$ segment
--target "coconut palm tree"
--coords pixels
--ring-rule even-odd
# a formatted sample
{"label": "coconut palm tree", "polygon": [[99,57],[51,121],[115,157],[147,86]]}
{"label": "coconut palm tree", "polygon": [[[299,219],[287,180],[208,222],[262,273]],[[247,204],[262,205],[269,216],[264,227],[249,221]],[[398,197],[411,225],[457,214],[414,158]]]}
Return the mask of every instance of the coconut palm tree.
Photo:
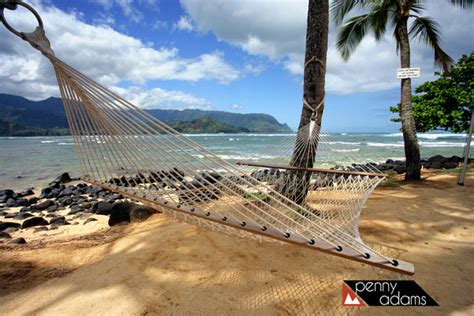
{"label": "coconut palm tree", "polygon": [[[339,30],[336,45],[343,59],[347,60],[365,36],[371,31],[378,42],[386,32],[388,26],[393,27],[393,34],[400,57],[400,64],[402,68],[410,68],[410,39],[416,39],[433,48],[435,64],[443,68],[445,72],[449,72],[449,66],[452,62],[451,58],[440,46],[440,36],[439,25],[432,18],[421,15],[424,10],[423,1],[411,0],[334,0],[331,5],[331,11],[335,23],[341,26]],[[407,170],[405,176],[405,180],[420,180],[420,154],[411,104],[412,95],[410,79],[401,79],[401,90],[400,113],[404,143]],[[466,8],[472,6],[473,0],[448,0],[453,4]],[[367,13],[344,20],[351,11],[357,8]]]}
{"label": "coconut palm tree", "polygon": [[[290,164],[292,167],[309,168],[313,167],[317,146],[317,137],[312,137],[316,140],[310,141],[307,131],[312,121],[313,130],[312,135],[318,134],[321,127],[321,120],[324,108],[325,84],[326,64],[328,45],[329,9],[329,0],[309,0],[308,7],[306,38],[305,61],[303,91],[303,102],[295,147]],[[292,186],[288,188],[288,184],[284,184],[281,188],[277,188],[281,193],[285,195],[290,199],[299,204],[303,203],[308,189],[304,180],[309,177],[309,173],[303,172],[288,172],[288,177],[292,177]],[[305,143],[306,145],[303,151],[298,144]]]}

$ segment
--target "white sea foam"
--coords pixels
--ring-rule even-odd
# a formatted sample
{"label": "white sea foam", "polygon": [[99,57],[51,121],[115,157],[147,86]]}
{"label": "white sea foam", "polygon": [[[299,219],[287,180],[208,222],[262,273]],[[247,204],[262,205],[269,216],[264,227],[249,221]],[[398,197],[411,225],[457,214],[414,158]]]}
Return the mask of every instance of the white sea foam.
{"label": "white sea foam", "polygon": [[374,147],[402,147],[404,146],[403,143],[398,142],[396,143],[383,143],[373,142],[369,142],[368,141],[367,146]]}
{"label": "white sea foam", "polygon": [[67,145],[74,145],[74,143],[58,143],[58,145],[62,146]]}
{"label": "white sea foam", "polygon": [[54,143],[57,141],[55,140],[49,140],[45,141],[41,141],[41,143]]}
{"label": "white sea foam", "polygon": [[336,152],[356,152],[360,151],[360,148],[356,148],[354,149],[331,149],[331,151]]}
{"label": "white sea foam", "polygon": [[[467,134],[461,133],[418,133],[417,136],[418,138],[429,139],[433,140],[441,138],[465,138]],[[381,136],[388,137],[403,137],[403,133],[389,133],[391,134],[385,134]]]}
{"label": "white sea foam", "polygon": [[[182,134],[188,137],[227,137],[231,136],[248,137],[284,137],[293,136],[297,135],[295,133],[275,134],[259,134],[251,133],[253,134],[237,133],[230,133],[226,134],[222,133],[216,134],[208,134],[202,133],[204,134]],[[327,136],[327,134],[321,134],[321,136]]]}
{"label": "white sea foam", "polygon": [[454,142],[443,142],[445,141],[439,142],[426,142],[422,141],[418,143],[424,147],[434,148],[435,147],[464,147],[464,143]]}
{"label": "white sea foam", "polygon": [[322,141],[319,143],[333,145],[339,144],[344,145],[359,145],[362,143],[360,142],[352,142],[336,141]]}
{"label": "white sea foam", "polygon": [[238,155],[222,154],[218,154],[217,156],[222,159],[227,160],[254,160],[267,159],[278,158],[278,156],[268,155],[261,155],[257,154],[253,155]]}

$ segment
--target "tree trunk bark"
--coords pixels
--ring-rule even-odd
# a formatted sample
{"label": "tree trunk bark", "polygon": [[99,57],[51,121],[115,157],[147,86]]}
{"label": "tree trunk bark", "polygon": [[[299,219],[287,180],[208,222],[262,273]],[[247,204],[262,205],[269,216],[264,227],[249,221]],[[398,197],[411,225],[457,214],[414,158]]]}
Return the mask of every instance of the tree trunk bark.
{"label": "tree trunk bark", "polygon": [[[420,171],[421,167],[420,162],[420,154],[416,131],[415,123],[412,110],[412,102],[411,79],[401,79],[401,92],[400,113],[404,143],[406,163],[406,169],[405,180],[420,180]],[[408,33],[408,27],[407,25],[408,17],[402,22],[397,31],[398,32],[400,48],[400,60],[402,68],[410,68],[410,47]]]}
{"label": "tree trunk bark", "polygon": [[[304,77],[304,87],[303,98],[307,104],[303,103],[296,141],[290,165],[296,167],[310,168],[313,167],[315,158],[324,107],[326,65],[328,42],[329,6],[329,0],[309,0],[307,22],[306,43]],[[287,179],[279,191],[293,201],[299,204],[304,203],[308,188],[305,179],[309,180],[310,173],[302,172],[288,172]],[[297,146],[303,144],[303,147]]]}

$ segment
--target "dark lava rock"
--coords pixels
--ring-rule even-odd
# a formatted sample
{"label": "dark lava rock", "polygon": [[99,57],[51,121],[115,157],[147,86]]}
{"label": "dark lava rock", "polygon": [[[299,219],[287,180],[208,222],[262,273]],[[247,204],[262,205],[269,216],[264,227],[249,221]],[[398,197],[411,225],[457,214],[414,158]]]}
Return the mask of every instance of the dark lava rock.
{"label": "dark lava rock", "polygon": [[53,205],[49,207],[45,210],[48,212],[53,212],[57,211],[58,207],[57,205]]}
{"label": "dark lava rock", "polygon": [[33,197],[29,199],[28,200],[28,205],[32,205],[37,203],[39,200],[39,198],[37,197]]}
{"label": "dark lava rock", "polygon": [[55,188],[45,197],[48,198],[55,198],[59,197],[60,193],[62,192],[61,189],[62,188]]}
{"label": "dark lava rock", "polygon": [[64,216],[59,216],[61,217],[56,217],[50,220],[49,224],[52,225],[69,225],[69,224],[66,220]]}
{"label": "dark lava rock", "polygon": [[101,215],[110,215],[113,207],[113,205],[112,203],[104,202],[98,202],[96,208],[95,213]]}
{"label": "dark lava rock", "polygon": [[458,156],[453,156],[447,159],[451,162],[455,162],[458,163],[463,162],[463,158]]}
{"label": "dark lava rock", "polygon": [[23,207],[18,211],[22,213],[23,212],[29,212],[30,211],[30,207]]}
{"label": "dark lava rock", "polygon": [[91,197],[97,197],[99,194],[100,193],[104,191],[102,188],[93,186],[89,186],[86,191]]}
{"label": "dark lava rock", "polygon": [[68,211],[68,215],[73,215],[83,211],[83,210],[82,206],[78,205],[75,205],[71,207],[69,213]]}
{"label": "dark lava rock", "polygon": [[41,200],[43,198],[45,198],[51,193],[52,189],[51,187],[46,187],[42,189],[41,192],[40,196]]}
{"label": "dark lava rock", "polygon": [[13,196],[14,192],[13,190],[9,189],[3,189],[1,190],[0,191],[0,196],[5,196],[9,197]]}
{"label": "dark lava rock", "polygon": [[24,197],[29,196],[34,194],[34,191],[31,189],[27,189],[19,194],[22,194],[20,195]]}
{"label": "dark lava rock", "polygon": [[397,171],[397,174],[401,174],[406,172],[406,166],[404,165],[395,165],[393,169],[396,173]]}
{"label": "dark lava rock", "polygon": [[9,234],[5,232],[0,232],[0,238],[8,239],[12,239],[11,238],[10,234]]}
{"label": "dark lava rock", "polygon": [[9,213],[4,216],[4,218],[14,218],[20,213],[16,212],[13,212],[15,213]]}
{"label": "dark lava rock", "polygon": [[28,206],[29,204],[28,205],[28,200],[23,198],[19,198],[21,199],[17,199],[16,204],[15,206],[19,207],[20,206]]}
{"label": "dark lava rock", "polygon": [[115,202],[116,200],[123,199],[123,196],[120,194],[112,194],[108,197],[107,198],[107,202]]}
{"label": "dark lava rock", "polygon": [[66,183],[72,181],[71,177],[70,176],[67,172],[65,172],[55,179],[55,181],[59,182],[60,183]]}
{"label": "dark lava rock", "polygon": [[73,200],[71,198],[67,197],[68,198],[65,198],[59,201],[60,205],[65,206],[67,206],[73,203]]}
{"label": "dark lava rock", "polygon": [[20,228],[21,225],[17,223],[11,222],[0,222],[0,231],[2,231],[6,230],[6,229],[11,227],[14,228]]}
{"label": "dark lava rock", "polygon": [[34,215],[30,213],[26,212],[21,212],[23,213],[18,213],[14,218],[18,220],[23,220],[30,217],[33,217]]}
{"label": "dark lava rock", "polygon": [[8,243],[13,244],[26,244],[26,240],[22,237],[18,237],[18,238],[13,239]]}
{"label": "dark lava rock", "polygon": [[61,197],[73,195],[76,190],[77,189],[73,186],[68,186],[70,187],[67,187],[63,190],[62,190],[58,196],[59,197]]}
{"label": "dark lava rock", "polygon": [[47,226],[39,226],[40,227],[36,227],[34,230],[34,232],[46,231],[49,230]]}
{"label": "dark lava rock", "polygon": [[14,207],[16,204],[16,202],[13,198],[9,198],[6,203],[6,206],[9,207]]}
{"label": "dark lava rock", "polygon": [[5,228],[4,232],[9,233],[9,234],[15,232],[19,230],[21,228],[14,227],[10,227],[6,229]]}
{"label": "dark lava rock", "polygon": [[44,218],[40,217],[33,217],[28,219],[23,222],[21,228],[24,229],[30,227],[47,225],[49,224]]}
{"label": "dark lava rock", "polygon": [[429,160],[427,161],[434,162],[438,162],[443,163],[448,161],[448,159],[440,155],[436,155],[427,159]]}
{"label": "dark lava rock", "polygon": [[458,167],[458,162],[450,161],[446,161],[448,162],[444,162],[442,166],[445,169],[454,169]]}
{"label": "dark lava rock", "polygon": [[122,202],[114,204],[111,210],[109,220],[108,222],[109,226],[112,226],[124,223],[130,223],[130,211],[135,207],[135,203],[129,202]]}
{"label": "dark lava rock", "polygon": [[443,167],[443,163],[439,161],[431,161],[429,167],[429,168],[436,169],[442,169]]}
{"label": "dark lava rock", "polygon": [[41,211],[46,209],[56,204],[51,200],[47,200],[34,206],[34,209],[39,210]]}
{"label": "dark lava rock", "polygon": [[158,211],[152,208],[145,206],[139,205],[134,206],[130,211],[130,218],[132,222],[139,221],[143,221],[147,219],[151,216],[156,213],[158,213]]}
{"label": "dark lava rock", "polygon": [[87,219],[86,219],[83,224],[84,225],[90,222],[97,221],[97,219],[92,217],[91,217]]}

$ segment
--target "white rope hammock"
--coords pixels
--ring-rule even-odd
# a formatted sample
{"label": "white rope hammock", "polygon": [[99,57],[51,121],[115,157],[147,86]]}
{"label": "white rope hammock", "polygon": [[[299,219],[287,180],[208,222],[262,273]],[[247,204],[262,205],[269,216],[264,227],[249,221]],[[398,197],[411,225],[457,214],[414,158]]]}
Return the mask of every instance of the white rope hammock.
{"label": "white rope hammock", "polygon": [[[226,232],[236,233],[242,236],[272,239],[290,243],[406,274],[414,274],[414,266],[410,263],[388,257],[372,249],[361,240],[357,227],[360,211],[370,193],[385,176],[374,169],[351,172],[252,164],[256,167],[270,169],[266,178],[257,179],[237,165],[226,162],[189,138],[179,133],[55,57],[43,30],[41,21],[36,13],[40,26],[32,33],[16,33],[46,56],[53,64],[84,180],[95,185],[114,191],[170,214],[176,218]],[[319,141],[319,130],[310,124],[298,132],[305,137],[296,137],[296,155],[313,155],[314,144]],[[2,22],[11,28],[4,19],[2,13]],[[241,162],[247,166],[251,163]]]}

